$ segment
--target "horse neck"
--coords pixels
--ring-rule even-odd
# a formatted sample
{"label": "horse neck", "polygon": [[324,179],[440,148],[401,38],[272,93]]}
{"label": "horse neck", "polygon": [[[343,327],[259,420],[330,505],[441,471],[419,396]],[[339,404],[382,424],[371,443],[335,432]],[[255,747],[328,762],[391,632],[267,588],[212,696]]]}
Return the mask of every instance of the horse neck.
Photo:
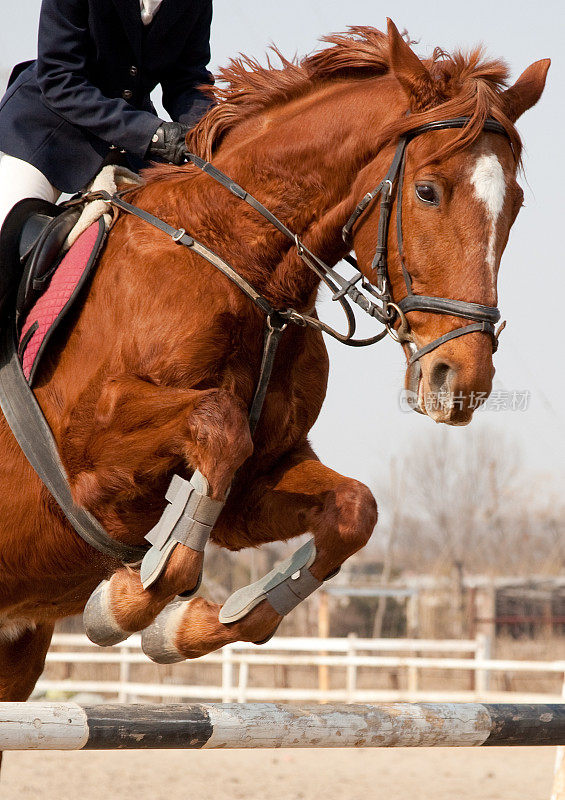
{"label": "horse neck", "polygon": [[[375,155],[372,144],[379,129],[397,113],[391,100],[390,81],[366,80],[320,87],[313,93],[240,124],[226,137],[214,160],[214,164],[243,186],[246,191],[257,198],[303,240],[304,244],[331,266],[347,252],[341,238],[341,228],[359,199],[353,188],[358,172]],[[258,213],[252,212],[222,187],[213,184],[207,176],[201,176],[198,180],[198,192],[207,226],[213,225],[217,251],[276,306],[310,307],[320,280],[301,260],[293,243],[281,234]],[[389,101],[384,103],[382,96],[388,91]],[[216,207],[213,219],[209,207]],[[208,233],[203,229],[204,242]]]}

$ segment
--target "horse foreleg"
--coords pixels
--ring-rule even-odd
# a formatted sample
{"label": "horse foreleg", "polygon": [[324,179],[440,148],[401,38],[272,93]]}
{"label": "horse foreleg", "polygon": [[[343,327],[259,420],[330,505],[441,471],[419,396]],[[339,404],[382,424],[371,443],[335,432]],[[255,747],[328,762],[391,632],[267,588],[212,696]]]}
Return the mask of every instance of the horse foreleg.
{"label": "horse foreleg", "polygon": [[[89,470],[78,473],[72,481],[75,499],[95,513],[109,531],[116,525],[118,507],[132,506],[132,499],[142,486],[158,484],[162,493],[162,479],[176,470],[187,472],[197,469],[208,479],[211,499],[220,500],[224,498],[235,472],[253,450],[247,420],[247,410],[239,400],[225,390],[186,390],[157,386],[132,376],[110,380],[101,395],[91,436],[82,449]],[[118,569],[109,581],[101,585],[87,606],[87,630],[92,639],[100,644],[112,644],[147,626],[175,596],[195,588],[202,569],[203,553],[186,546],[177,544],[157,582],[145,591],[141,583],[139,571],[126,567]],[[132,518],[124,523],[131,536],[131,526],[146,532],[157,519]]]}
{"label": "horse foreleg", "polygon": [[53,631],[53,624],[42,624],[19,631],[15,622],[12,630],[10,623],[4,623],[0,628],[0,702],[27,700],[43,670],[46,654],[50,644]]}
{"label": "horse foreleg", "polygon": [[[317,461],[309,446],[287,458],[286,462],[252,489],[237,505],[246,509],[247,516],[225,517],[213,536],[219,543],[235,548],[240,541],[247,544],[289,539],[308,531],[312,532],[315,546],[315,557],[308,570],[315,580],[321,582],[336,572],[344,561],[367,543],[377,520],[376,503],[370,490],[358,481],[338,474]],[[269,638],[281,622],[282,617],[266,598],[235,622],[223,623],[219,619],[221,606],[198,597],[186,603],[172,603],[143,634],[144,648],[147,654],[156,661],[169,662],[200,656],[231,642],[240,641],[262,642]]]}
{"label": "horse foreleg", "polygon": [[[0,702],[18,702],[27,700],[34,688],[38,679],[43,672],[45,657],[51,641],[54,625],[42,624],[32,628],[27,626],[23,631],[19,629],[18,623],[5,623],[0,625]],[[2,755],[0,751],[0,767],[2,763]]]}

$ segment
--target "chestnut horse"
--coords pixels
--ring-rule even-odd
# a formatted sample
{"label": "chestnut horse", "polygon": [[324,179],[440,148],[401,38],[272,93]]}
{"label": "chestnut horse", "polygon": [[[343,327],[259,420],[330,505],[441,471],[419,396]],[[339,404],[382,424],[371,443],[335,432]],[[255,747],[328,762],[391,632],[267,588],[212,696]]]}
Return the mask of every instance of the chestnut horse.
{"label": "chestnut horse", "polygon": [[[309,573],[321,582],[367,542],[377,521],[377,507],[371,491],[355,479],[341,475],[319,462],[307,438],[324,402],[329,362],[320,331],[291,324],[282,337],[260,422],[252,439],[247,418],[260,368],[265,318],[243,293],[210,264],[135,217],[121,214],[110,234],[89,294],[41,371],[34,391],[56,438],[76,503],[91,511],[114,539],[138,545],[163,511],[168,483],[175,472],[188,479],[196,468],[207,478],[213,499],[229,497],[210,538],[219,546],[235,550],[312,533],[317,551]],[[404,257],[415,293],[496,306],[498,264],[523,196],[516,179],[521,144],[513,123],[542,96],[549,60],[536,62],[508,89],[504,63],[484,60],[479,51],[419,59],[391,23],[387,35],[368,27],[327,38],[330,46],[296,64],[283,61],[281,69],[264,68],[246,58],[233,62],[222,74],[228,88],[217,90],[218,103],[188,137],[189,149],[213,161],[296,232],[310,250],[333,266],[348,252],[340,231],[362,197],[385,177],[401,133],[425,123],[460,116],[472,118],[466,128],[426,132],[408,147],[404,179]],[[158,581],[144,591],[137,569],[117,563],[90,548],[72,529],[25,459],[2,418],[0,425],[0,689],[2,701],[27,699],[40,673],[56,619],[81,612],[98,582],[108,577],[108,603],[117,625],[125,632],[149,630],[172,599],[197,585],[204,555],[179,544]],[[192,165],[153,167],[145,185],[127,199],[197,238],[227,261],[275,307],[309,311],[314,305],[320,280],[299,257],[296,247],[257,213]],[[478,331],[450,340],[422,357],[418,391],[420,410],[449,425],[467,424],[473,413],[472,397],[490,392],[493,373],[491,338]],[[232,641],[264,641],[282,620],[266,599],[236,623],[219,622],[220,606],[199,596],[176,606],[168,622],[169,643],[182,658],[198,657]],[[411,335],[419,348],[467,323],[458,316],[409,311]],[[374,282],[370,263],[376,246],[378,207],[373,205],[354,228],[354,246],[362,271]],[[396,303],[407,294],[392,219],[389,238],[389,280]],[[423,397],[446,388],[465,399],[459,406],[428,407]],[[506,137],[487,131],[483,124],[490,116],[504,125]]]}

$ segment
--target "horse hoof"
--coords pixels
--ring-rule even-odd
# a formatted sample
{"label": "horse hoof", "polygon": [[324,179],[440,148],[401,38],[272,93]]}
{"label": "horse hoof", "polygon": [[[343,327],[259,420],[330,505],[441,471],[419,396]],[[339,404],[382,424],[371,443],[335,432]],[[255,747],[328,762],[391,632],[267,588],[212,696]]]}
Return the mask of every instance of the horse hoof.
{"label": "horse hoof", "polygon": [[142,633],[142,650],[154,663],[169,664],[184,661],[186,657],[178,651],[174,644],[175,636],[181,624],[182,617],[187,608],[188,602],[180,600],[169,604]]}
{"label": "horse hoof", "polygon": [[109,646],[117,644],[128,638],[132,633],[123,630],[116,621],[111,608],[109,595],[110,581],[105,580],[101,582],[91,595],[85,607],[83,614],[83,621],[87,637],[94,643],[100,646]]}

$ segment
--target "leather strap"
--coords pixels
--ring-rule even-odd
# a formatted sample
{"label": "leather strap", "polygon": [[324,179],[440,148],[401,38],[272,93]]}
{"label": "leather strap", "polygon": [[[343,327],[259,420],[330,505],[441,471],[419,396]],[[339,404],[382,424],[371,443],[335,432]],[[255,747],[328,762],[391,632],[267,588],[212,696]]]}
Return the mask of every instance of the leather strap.
{"label": "leather strap", "polygon": [[[351,346],[367,346],[379,341],[387,334],[386,330],[370,338],[354,340],[356,322],[353,312],[346,299],[345,295],[367,313],[379,320],[383,325],[387,322],[379,307],[356,289],[341,275],[324,262],[304,245],[300,238],[260,202],[238,184],[209,162],[188,151],[186,156],[196,167],[226,188],[234,195],[249,205],[295,244],[299,256],[332,291],[332,299],[340,304],[347,318],[348,329],[346,334],[342,334],[317,318],[288,309],[293,316],[291,321],[298,322],[298,317],[305,324],[327,333],[342,343]],[[349,258],[350,263],[355,260]]]}
{"label": "leather strap", "polygon": [[0,347],[0,407],[17,441],[28,460],[43,483],[60,507],[73,528],[84,541],[108,557],[127,563],[138,563],[143,557],[148,548],[128,545],[112,539],[95,518],[87,510],[76,505],[73,501],[67,476],[61,462],[52,432],[23,374],[18,357],[13,325],[7,324],[3,332]]}
{"label": "leather strap", "polygon": [[279,319],[270,315],[267,319],[267,325],[264,342],[262,359],[259,377],[251,407],[249,414],[249,425],[251,436],[253,436],[260,418],[273,368],[276,354],[281,337],[287,326],[286,322],[280,322]]}
{"label": "leather strap", "polygon": [[397,303],[404,313],[412,311],[425,311],[445,315],[452,315],[478,321],[486,321],[494,324],[499,321],[501,315],[498,308],[470,302],[429,296],[410,294]]}
{"label": "leather strap", "polygon": [[101,199],[119,208],[123,211],[142,220],[165,233],[176,243],[187,247],[193,250],[208,261],[240,288],[266,315],[276,314],[276,309],[268,303],[266,299],[256,291],[252,285],[248,282],[220,257],[192,237],[182,228],[177,229],[154,215],[132,204],[125,201],[118,195],[113,195],[103,190],[86,196],[88,200]]}
{"label": "leather strap", "polygon": [[[404,135],[410,140],[424,133],[450,129],[459,129],[467,126],[470,121],[469,117],[462,116],[448,119],[433,121],[413,128]],[[499,122],[492,118],[486,118],[482,124],[482,130],[502,135],[509,140],[508,134],[505,127]]]}
{"label": "leather strap", "polygon": [[494,326],[488,322],[478,322],[459,328],[453,330],[425,345],[412,355],[408,361],[409,366],[425,355],[448,341],[473,332],[484,332],[491,336],[493,344],[493,351],[496,352],[497,348],[497,340],[495,334]]}

